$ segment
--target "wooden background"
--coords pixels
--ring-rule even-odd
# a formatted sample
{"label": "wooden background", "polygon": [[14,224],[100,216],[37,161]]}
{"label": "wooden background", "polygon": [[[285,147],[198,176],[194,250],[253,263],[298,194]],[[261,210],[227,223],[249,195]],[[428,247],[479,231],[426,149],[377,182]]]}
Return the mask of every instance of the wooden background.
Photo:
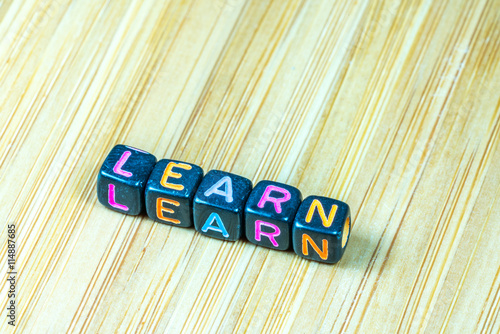
{"label": "wooden background", "polygon": [[[7,223],[17,225],[17,332],[36,333],[87,332],[234,332],[450,332],[500,332],[500,0],[320,1],[158,0],[4,0],[0,2],[0,196],[2,279],[6,280]],[[239,174],[254,180],[271,179],[297,186],[305,195],[316,194],[337,198],[350,204],[353,215],[353,231],[343,260],[335,266],[303,260],[291,252],[272,251],[243,241],[225,242],[202,236],[193,230],[158,224],[144,216],[130,217],[108,210],[97,202],[95,186],[98,169],[110,149],[119,142],[148,150],[160,158],[174,158]],[[6,318],[7,286],[2,285],[0,332],[12,331]]]}

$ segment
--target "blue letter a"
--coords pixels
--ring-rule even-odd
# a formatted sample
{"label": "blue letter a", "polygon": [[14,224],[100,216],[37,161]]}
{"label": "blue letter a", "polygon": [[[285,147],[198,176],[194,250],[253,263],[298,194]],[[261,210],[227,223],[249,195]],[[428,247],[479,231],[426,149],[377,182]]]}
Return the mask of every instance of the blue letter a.
{"label": "blue letter a", "polygon": [[[220,217],[217,213],[213,212],[208,218],[205,223],[201,229],[201,231],[206,233],[208,230],[212,230],[218,232],[220,232],[223,236],[224,237],[228,239],[229,235]],[[216,225],[211,225],[215,221]]]}

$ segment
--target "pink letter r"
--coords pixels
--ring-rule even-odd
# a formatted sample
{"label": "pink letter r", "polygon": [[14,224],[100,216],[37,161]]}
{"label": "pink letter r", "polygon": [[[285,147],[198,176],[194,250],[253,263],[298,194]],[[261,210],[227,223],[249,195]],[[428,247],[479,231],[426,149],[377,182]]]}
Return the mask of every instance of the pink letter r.
{"label": "pink letter r", "polygon": [[[289,191],[285,189],[273,185],[269,185],[265,190],[258,204],[259,209],[260,208],[264,208],[265,203],[268,201],[273,202],[274,204],[275,209],[277,213],[281,213],[282,212],[281,203],[288,201],[291,197],[291,195]],[[285,196],[280,198],[270,197],[270,192],[275,191],[282,193]]]}
{"label": "pink letter r", "polygon": [[[261,236],[263,235],[269,238],[274,247],[278,247],[279,245],[275,238],[276,237],[280,235],[280,231],[279,227],[273,224],[259,220],[255,220],[255,240],[257,241],[261,241]],[[264,232],[260,229],[262,225],[274,229],[274,232]]]}

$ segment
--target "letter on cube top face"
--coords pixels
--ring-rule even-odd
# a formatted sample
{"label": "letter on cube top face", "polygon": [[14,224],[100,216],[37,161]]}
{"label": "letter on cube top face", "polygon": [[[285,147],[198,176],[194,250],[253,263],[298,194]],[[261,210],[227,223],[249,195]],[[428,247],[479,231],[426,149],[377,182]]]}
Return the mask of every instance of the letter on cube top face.
{"label": "letter on cube top face", "polygon": [[252,191],[248,199],[245,209],[245,216],[246,236],[249,241],[258,245],[280,250],[285,250],[290,248],[292,240],[292,224],[302,199],[302,195],[297,188],[281,183],[270,181],[260,181]]}
{"label": "letter on cube top face", "polygon": [[193,218],[192,216],[194,196],[203,177],[203,170],[199,166],[179,161],[163,159],[156,164],[151,174],[147,184],[145,192],[147,213],[150,218],[158,222],[184,227],[189,227],[193,225]]}
{"label": "letter on cube top face", "polygon": [[117,211],[131,215],[139,215],[144,209],[144,190],[150,174],[156,162],[155,156],[142,150],[123,145],[116,145],[110,152],[102,165],[98,175],[97,188],[98,199],[104,206]]}
{"label": "letter on cube top face", "polygon": [[294,250],[299,256],[318,261],[328,263],[335,263],[339,261],[343,254],[349,238],[351,221],[349,206],[344,202],[329,198],[317,196],[310,196],[303,201],[298,211],[293,224],[293,244]]}
{"label": "letter on cube top face", "polygon": [[237,240],[241,237],[244,223],[243,220],[243,213],[245,204],[252,187],[251,181],[243,177],[233,174],[216,170],[212,170],[206,174],[198,188],[194,200],[194,224],[197,231],[208,236],[221,239],[233,241]]}

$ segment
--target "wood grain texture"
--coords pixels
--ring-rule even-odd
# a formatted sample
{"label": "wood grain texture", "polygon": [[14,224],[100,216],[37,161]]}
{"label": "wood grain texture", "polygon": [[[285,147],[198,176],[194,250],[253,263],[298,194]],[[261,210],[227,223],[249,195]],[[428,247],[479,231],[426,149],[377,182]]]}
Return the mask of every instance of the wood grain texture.
{"label": "wood grain texture", "polygon": [[[4,0],[0,4],[0,216],[3,222],[0,237],[3,281],[7,278],[7,224],[17,224],[17,325],[14,329],[6,323],[7,286],[2,287],[0,332],[52,333],[71,332],[107,333],[114,332],[291,332],[296,333],[359,332],[366,333],[405,332],[500,333],[500,0],[319,1],[167,0],[74,1],[64,0]],[[335,197],[350,204],[353,215],[353,230],[344,258],[336,265],[325,265],[301,259],[292,252],[272,251],[243,241],[225,242],[198,235],[194,230],[160,225],[145,217],[130,217],[108,210],[98,203],[95,188],[98,169],[108,152],[118,142],[148,150],[160,158],[173,158],[201,165],[205,171],[216,168],[240,174],[253,180],[270,179],[295,185],[306,195],[314,194]]]}

